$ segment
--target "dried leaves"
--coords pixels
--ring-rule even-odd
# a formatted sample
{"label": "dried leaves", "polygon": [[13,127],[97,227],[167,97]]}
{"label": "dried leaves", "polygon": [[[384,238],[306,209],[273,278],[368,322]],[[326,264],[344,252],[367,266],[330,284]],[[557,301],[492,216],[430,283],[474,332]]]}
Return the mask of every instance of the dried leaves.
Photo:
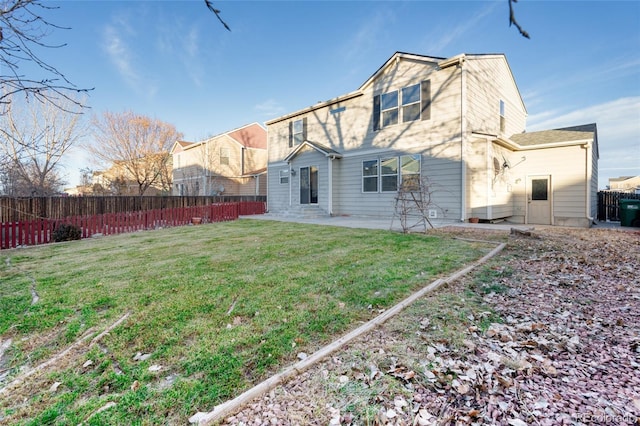
{"label": "dried leaves", "polygon": [[[497,317],[483,312],[474,313],[464,319],[469,324],[463,346],[430,340],[429,333],[433,326],[427,311],[421,319],[397,318],[395,324],[416,320],[417,336],[398,335],[386,327],[359,342],[228,420],[232,424],[303,424],[462,425],[506,424],[516,426],[532,424],[638,424],[640,413],[640,239],[637,234],[614,231],[551,229],[536,233],[536,239],[513,236],[506,251],[494,268],[514,271],[509,275],[497,273],[496,291],[484,295],[484,302],[503,320],[480,326],[486,319]],[[279,413],[271,417],[261,415],[269,405],[279,407]]]}

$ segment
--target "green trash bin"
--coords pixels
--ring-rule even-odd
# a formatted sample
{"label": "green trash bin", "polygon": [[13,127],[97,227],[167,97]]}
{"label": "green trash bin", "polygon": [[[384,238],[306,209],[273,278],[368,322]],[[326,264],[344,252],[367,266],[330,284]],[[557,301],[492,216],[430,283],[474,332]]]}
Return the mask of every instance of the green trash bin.
{"label": "green trash bin", "polygon": [[621,226],[634,227],[640,227],[640,199],[620,199],[619,203],[620,211],[620,218]]}

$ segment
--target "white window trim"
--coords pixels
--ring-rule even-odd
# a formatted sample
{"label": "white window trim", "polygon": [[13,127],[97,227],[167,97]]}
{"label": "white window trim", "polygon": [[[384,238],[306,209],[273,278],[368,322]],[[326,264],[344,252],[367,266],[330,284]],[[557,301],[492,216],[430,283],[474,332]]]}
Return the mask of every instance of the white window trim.
{"label": "white window trim", "polygon": [[[283,170],[280,170],[279,173],[279,182],[281,185],[285,185],[289,183],[289,170],[285,170],[287,169]],[[283,181],[283,179],[286,179],[286,181]]]}
{"label": "white window trim", "polygon": [[[404,157],[417,155],[417,157],[419,164],[419,169],[417,173],[407,173],[408,176],[417,175],[419,179],[422,175],[422,155],[418,154],[401,154],[394,156],[379,156],[374,159],[366,159],[361,161],[361,193],[367,194],[393,193],[398,191],[403,180],[402,163],[402,158]],[[395,158],[397,162],[397,174],[382,174],[382,161],[386,160]],[[396,189],[393,191],[383,191],[382,186],[382,180],[383,176],[397,176],[396,181]],[[377,175],[364,176],[364,162],[376,161],[377,171]],[[371,179],[377,178],[377,191],[364,191],[365,187],[364,183],[366,178]]]}
{"label": "white window trim", "polygon": [[[304,123],[303,119],[293,120],[292,131],[292,138],[293,146],[299,145],[303,142],[304,128]],[[300,122],[299,127],[300,127],[299,131],[296,131],[296,124]],[[298,141],[296,137],[299,135],[300,140]]]}
{"label": "white window trim", "polygon": [[[361,165],[361,193],[367,194],[378,193],[380,192],[380,163],[379,158],[375,158],[377,159],[372,159],[362,160]],[[376,161],[376,166],[377,174],[373,175],[365,176],[364,173],[364,162],[371,162]],[[377,179],[376,191],[365,191],[365,179]]]}
{"label": "white window trim", "polygon": [[[380,175],[379,184],[379,192],[383,193],[394,192],[398,192],[398,183],[400,176],[400,167],[399,169],[400,161],[400,156],[394,156],[390,157],[381,157],[379,160],[379,177]],[[387,160],[395,160],[396,164],[396,172],[392,174],[388,173],[387,174],[383,173],[382,167],[382,163]],[[395,176],[396,180],[396,188],[393,190],[384,190],[384,186],[383,183],[384,177],[388,177],[390,176]]]}
{"label": "white window trim", "polygon": [[[420,109],[422,104],[422,96],[421,83],[417,83],[406,86],[404,86],[399,89],[388,91],[380,94],[380,114],[379,121],[381,129],[408,122],[420,121],[422,114],[422,109],[418,118],[419,119],[408,121],[404,121],[404,112],[403,108],[412,105],[417,104]],[[402,90],[414,86],[418,86],[418,100],[413,102],[405,103],[402,94]],[[384,109],[382,106],[382,96],[396,92],[398,101],[396,107]],[[397,110],[397,122],[393,124],[384,125],[384,112],[395,110]]]}

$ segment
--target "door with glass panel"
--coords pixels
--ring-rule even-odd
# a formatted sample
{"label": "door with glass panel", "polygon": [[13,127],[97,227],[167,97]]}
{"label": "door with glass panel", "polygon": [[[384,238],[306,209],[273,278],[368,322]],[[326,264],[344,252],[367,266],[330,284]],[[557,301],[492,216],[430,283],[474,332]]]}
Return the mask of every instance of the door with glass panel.
{"label": "door with glass panel", "polygon": [[300,168],[300,204],[318,204],[318,168],[315,166],[306,167]]}
{"label": "door with glass panel", "polygon": [[550,176],[546,175],[547,176],[530,176],[527,180],[527,223],[532,224],[542,224],[551,225],[551,189],[550,185],[551,181]]}

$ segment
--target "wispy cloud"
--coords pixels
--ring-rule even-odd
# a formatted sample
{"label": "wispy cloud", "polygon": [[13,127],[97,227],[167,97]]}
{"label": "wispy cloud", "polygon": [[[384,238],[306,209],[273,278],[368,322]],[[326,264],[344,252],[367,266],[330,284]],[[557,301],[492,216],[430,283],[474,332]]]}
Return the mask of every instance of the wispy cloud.
{"label": "wispy cloud", "polygon": [[456,41],[465,37],[468,32],[478,26],[478,23],[482,21],[498,7],[502,7],[502,3],[493,1],[495,2],[488,2],[479,12],[474,10],[472,15],[459,20],[457,25],[453,27],[447,27],[446,31],[437,30],[438,37],[434,37],[435,32],[431,32],[425,40],[425,52],[432,52],[436,55],[441,55],[446,51],[447,47]]}
{"label": "wispy cloud", "polygon": [[353,34],[353,36],[343,44],[341,51],[343,57],[351,61],[356,61],[361,57],[367,57],[373,51],[377,50],[379,43],[379,39],[385,35],[382,29],[386,28],[385,22],[394,20],[394,15],[392,11],[385,8],[374,8],[372,14],[361,21],[360,25]]}
{"label": "wispy cloud", "polygon": [[139,79],[138,73],[137,73],[132,64],[132,53],[126,41],[122,36],[123,31],[115,25],[107,25],[104,30],[103,37],[103,46],[111,61],[116,67],[121,76],[132,86],[136,86]]}
{"label": "wispy cloud", "polygon": [[[130,17],[123,15],[114,15],[110,23],[105,26],[102,33],[103,39],[102,47],[115,67],[118,73],[127,85],[137,93],[152,97],[155,95],[158,89],[153,79],[146,77],[142,71],[142,67],[139,65],[137,55],[133,47],[136,43],[140,43],[140,39],[135,28],[130,22]],[[146,46],[138,47],[143,50]]]}
{"label": "wispy cloud", "polygon": [[253,108],[266,118],[268,119],[275,118],[282,115],[286,113],[287,109],[277,101],[274,99],[268,99],[258,104]]}

